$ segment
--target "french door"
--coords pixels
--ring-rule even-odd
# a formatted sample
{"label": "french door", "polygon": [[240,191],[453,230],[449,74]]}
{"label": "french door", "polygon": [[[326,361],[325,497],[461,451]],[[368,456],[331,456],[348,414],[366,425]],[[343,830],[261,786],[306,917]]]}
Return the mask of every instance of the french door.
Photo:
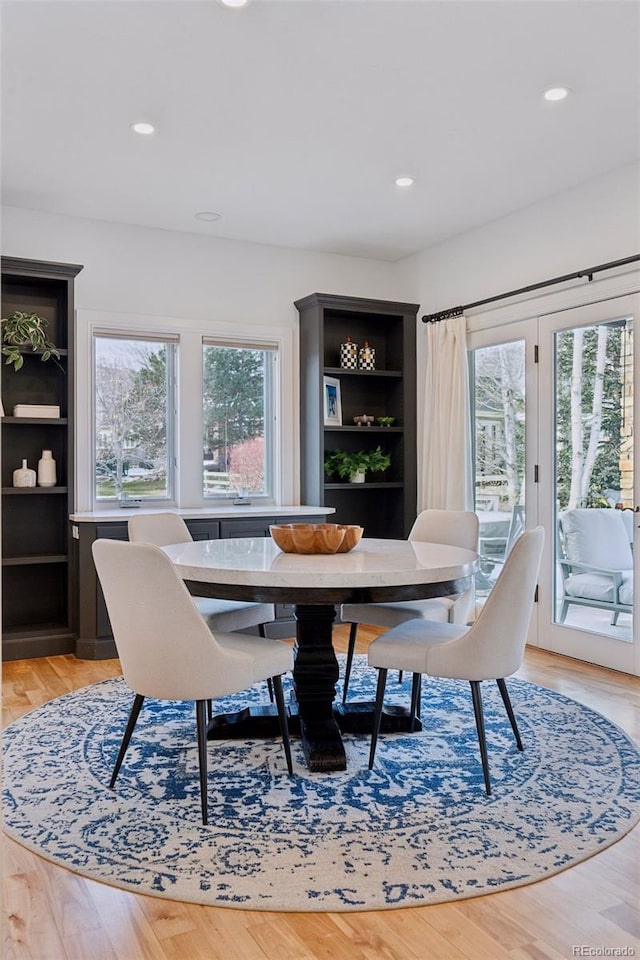
{"label": "french door", "polygon": [[637,513],[640,445],[634,442],[634,422],[638,422],[638,343],[634,333],[634,316],[638,315],[638,296],[625,296],[542,317],[539,321],[539,379],[547,387],[540,391],[539,516],[548,534],[540,580],[541,603],[538,645],[555,652],[632,674],[640,673],[638,617],[634,616],[638,580],[640,542]]}
{"label": "french door", "polygon": [[520,530],[542,523],[546,534],[537,601],[528,642],[555,652],[629,673],[640,674],[634,595],[640,574],[638,520],[638,446],[633,443],[633,422],[638,414],[639,393],[634,388],[634,370],[640,370],[632,321],[638,310],[638,298],[630,295],[469,335],[476,510],[480,517],[480,571],[476,580],[479,603],[488,595]]}

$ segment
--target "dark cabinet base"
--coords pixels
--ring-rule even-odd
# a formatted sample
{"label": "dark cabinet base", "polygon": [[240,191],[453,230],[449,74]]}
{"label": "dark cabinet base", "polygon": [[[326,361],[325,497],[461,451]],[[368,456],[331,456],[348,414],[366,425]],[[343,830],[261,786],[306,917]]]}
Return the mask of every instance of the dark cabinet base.
{"label": "dark cabinet base", "polygon": [[[77,658],[91,660],[111,659],[117,655],[104,600],[94,567],[91,549],[94,541],[100,538],[128,540],[128,529],[126,520],[119,518],[111,522],[102,521],[73,523],[75,529],[73,541],[77,558],[78,580],[77,589],[79,601],[77,638],[72,649],[60,652],[74,652]],[[311,522],[325,522],[325,515],[276,517],[266,516],[226,519],[187,519],[186,523],[194,540],[240,537],[263,537],[269,535],[269,526],[274,523]],[[295,635],[295,624],[292,605],[287,604],[276,604],[276,619],[265,627],[267,636],[278,639],[290,638]],[[257,633],[257,627],[245,632]]]}

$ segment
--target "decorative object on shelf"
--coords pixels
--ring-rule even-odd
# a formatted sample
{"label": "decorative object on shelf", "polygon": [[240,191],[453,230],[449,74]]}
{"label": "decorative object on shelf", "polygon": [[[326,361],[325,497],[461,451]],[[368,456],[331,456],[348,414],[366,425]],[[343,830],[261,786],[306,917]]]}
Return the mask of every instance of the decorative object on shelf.
{"label": "decorative object on shelf", "polygon": [[42,450],[42,456],[38,462],[37,477],[38,486],[43,487],[54,487],[57,481],[56,468],[56,462],[53,458],[51,450]]}
{"label": "decorative object on shelf", "polygon": [[379,446],[375,450],[350,452],[342,450],[338,450],[325,454],[324,467],[328,475],[335,475],[352,483],[364,483],[366,471],[381,472],[390,467],[391,459]]}
{"label": "decorative object on shelf", "polygon": [[362,426],[370,427],[374,421],[374,417],[369,415],[363,414],[364,415],[353,417],[354,421],[359,427]]}
{"label": "decorative object on shelf", "polygon": [[328,426],[342,426],[341,388],[339,379],[327,376],[324,376],[323,388],[324,400],[324,424]]}
{"label": "decorative object on shelf", "polygon": [[58,348],[47,338],[45,329],[48,325],[48,321],[34,313],[27,313],[20,311],[16,311],[6,318],[2,318],[0,322],[2,330],[2,354],[6,357],[5,364],[13,366],[16,372],[23,366],[24,360],[23,352],[28,348],[33,352],[42,350],[41,360],[46,361],[52,358],[56,361],[61,357]]}
{"label": "decorative object on shelf", "polygon": [[391,427],[395,422],[396,418],[391,416],[383,416],[377,418],[377,421],[380,427]]}
{"label": "decorative object on shelf", "polygon": [[36,471],[32,469],[28,468],[27,459],[23,459],[21,468],[19,468],[13,471],[13,486],[23,488],[31,488],[36,486]]}
{"label": "decorative object on shelf", "polygon": [[375,348],[369,346],[368,341],[365,341],[362,347],[360,348],[358,358],[358,366],[360,370],[366,370],[371,371],[375,370]]}
{"label": "decorative object on shelf", "polygon": [[356,370],[358,367],[358,344],[352,342],[351,337],[347,335],[345,342],[340,344],[340,366],[344,369]]}
{"label": "decorative object on shelf", "polygon": [[16,404],[13,408],[13,416],[19,418],[33,418],[56,419],[60,418],[60,405],[55,405]]}
{"label": "decorative object on shelf", "polygon": [[331,554],[348,552],[358,543],[362,536],[363,528],[357,525],[345,525],[329,523],[290,523],[292,524],[271,525],[269,529],[273,540],[284,553],[311,554]]}

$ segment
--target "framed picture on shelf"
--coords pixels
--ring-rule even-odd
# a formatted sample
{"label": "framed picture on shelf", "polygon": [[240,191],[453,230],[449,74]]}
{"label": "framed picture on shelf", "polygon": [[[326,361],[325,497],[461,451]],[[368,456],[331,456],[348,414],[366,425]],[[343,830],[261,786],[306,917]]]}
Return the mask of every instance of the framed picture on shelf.
{"label": "framed picture on shelf", "polygon": [[342,426],[341,388],[339,379],[327,376],[323,376],[324,384],[323,388],[324,400],[324,426]]}

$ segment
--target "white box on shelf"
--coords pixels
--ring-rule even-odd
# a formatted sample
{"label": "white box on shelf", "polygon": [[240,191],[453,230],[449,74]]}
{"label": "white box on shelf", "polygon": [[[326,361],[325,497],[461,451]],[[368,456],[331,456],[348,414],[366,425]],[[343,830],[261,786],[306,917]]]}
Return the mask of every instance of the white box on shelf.
{"label": "white box on shelf", "polygon": [[57,405],[40,405],[18,404],[13,407],[13,417],[46,418],[60,418],[60,407]]}

